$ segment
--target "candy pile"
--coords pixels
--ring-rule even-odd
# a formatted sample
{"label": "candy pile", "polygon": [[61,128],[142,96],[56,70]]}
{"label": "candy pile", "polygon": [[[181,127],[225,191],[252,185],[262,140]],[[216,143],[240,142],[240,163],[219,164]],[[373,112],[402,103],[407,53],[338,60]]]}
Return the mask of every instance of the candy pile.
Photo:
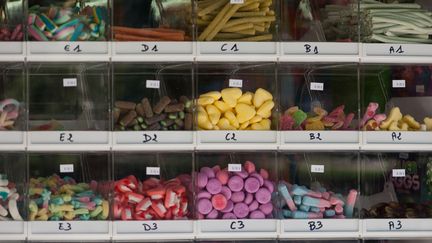
{"label": "candy pile", "polygon": [[410,115],[403,115],[398,107],[393,107],[390,111],[389,115],[383,114],[376,114],[379,107],[378,103],[370,102],[361,121],[360,126],[363,130],[370,131],[378,130],[389,131],[432,131],[432,117],[425,117],[422,124],[417,121]]}
{"label": "candy pile", "polygon": [[62,179],[57,175],[47,177],[31,178],[29,192],[30,200],[29,204],[30,220],[37,220],[44,221],[49,220],[53,221],[64,220],[106,220],[109,215],[109,202],[97,192],[107,186],[99,185],[95,180],[90,183],[76,183],[73,178],[66,176]]}
{"label": "candy pile", "polygon": [[12,182],[8,181],[7,176],[6,174],[0,174],[0,221],[11,220],[23,220],[21,216],[17,207],[17,200],[19,199],[19,195],[16,190],[15,186]]}
{"label": "candy pile", "polygon": [[113,26],[114,39],[118,41],[181,41],[190,40],[190,37],[185,36],[185,31],[173,29],[165,28],[134,28],[117,26]]}
{"label": "candy pile", "polygon": [[350,127],[354,117],[354,113],[345,114],[344,109],[344,105],[341,105],[329,113],[325,110],[319,107],[313,107],[313,113],[308,114],[303,111],[296,106],[291,107],[285,111],[280,120],[281,130],[349,130],[354,128]]}
{"label": "candy pile", "polygon": [[408,203],[403,204],[396,202],[390,202],[388,203],[380,203],[373,206],[369,210],[363,209],[362,214],[364,218],[432,218],[432,205]]}
{"label": "candy pile", "polygon": [[152,107],[148,98],[143,98],[140,103],[137,104],[133,102],[123,101],[115,101],[114,118],[116,125],[116,130],[136,130],[134,131],[143,130],[191,130],[193,124],[192,105],[192,101],[185,96],[181,96],[178,102],[176,99],[172,99],[167,96],[164,96]]}
{"label": "candy pile", "polygon": [[241,89],[237,88],[225,88],[221,92],[213,91],[200,95],[198,102],[198,123],[199,129],[206,130],[270,130],[271,126],[270,116],[272,115],[272,110],[275,105],[272,94],[266,90],[261,88],[258,88],[255,93],[249,92],[243,93]]}
{"label": "candy pile", "polygon": [[18,24],[20,25],[17,25],[13,28],[4,27],[0,28],[0,41],[22,41],[24,35],[23,28],[22,24]]}
{"label": "candy pile", "polygon": [[60,41],[106,41],[108,14],[106,7],[96,6],[91,7],[87,6],[81,9],[78,5],[73,8],[64,8],[52,6],[45,8],[36,5],[29,8],[28,27],[28,33],[31,40],[42,41],[47,41],[51,40]]}
{"label": "candy pile", "polygon": [[272,8],[273,0],[252,0],[236,1],[237,3],[231,3],[227,0],[198,0],[198,5],[197,22],[199,34],[198,41],[224,40],[253,41],[269,41],[273,39],[271,32],[272,23],[276,20],[275,16],[275,12]]}
{"label": "candy pile", "polygon": [[199,190],[197,197],[197,203],[198,219],[243,219],[247,218],[254,219],[258,219],[271,218],[273,213],[272,194],[274,190],[274,183],[269,179],[269,175],[267,171],[262,169],[257,173],[254,163],[246,160],[240,172],[230,172],[226,169],[220,169],[219,165],[212,168],[207,167],[203,167],[197,175],[196,184]]}
{"label": "candy pile", "polygon": [[0,131],[3,130],[12,130],[15,122],[19,115],[19,110],[20,104],[17,100],[13,99],[6,99],[1,101],[0,102]]}
{"label": "candy pile", "polygon": [[189,215],[188,207],[187,186],[191,182],[191,175],[182,175],[176,178],[166,181],[162,181],[156,178],[152,177],[140,183],[135,176],[131,175],[115,182],[115,189],[113,209],[114,218],[124,220],[159,220],[163,219],[170,220],[187,219]]}
{"label": "candy pile", "polygon": [[353,189],[350,190],[348,196],[345,198],[340,194],[329,191],[327,192],[325,188],[321,187],[317,190],[311,190],[305,186],[291,185],[285,182],[280,182],[278,185],[278,190],[284,201],[284,205],[282,211],[284,218],[303,219],[330,218],[336,218],[341,219],[353,217],[353,212],[358,192]]}

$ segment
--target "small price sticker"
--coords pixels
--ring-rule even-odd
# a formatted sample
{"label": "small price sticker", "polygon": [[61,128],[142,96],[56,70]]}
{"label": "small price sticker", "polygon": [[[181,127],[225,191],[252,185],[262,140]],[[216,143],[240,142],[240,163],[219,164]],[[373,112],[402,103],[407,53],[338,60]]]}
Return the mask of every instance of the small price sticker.
{"label": "small price sticker", "polygon": [[400,153],[399,156],[399,158],[404,159],[408,159],[409,158],[409,154],[407,153]]}
{"label": "small price sticker", "polygon": [[74,165],[72,164],[60,164],[60,173],[73,173],[74,171]]}
{"label": "small price sticker", "polygon": [[146,174],[149,175],[160,175],[160,167],[146,167]]}
{"label": "small price sticker", "polygon": [[405,88],[406,86],[406,81],[404,80],[392,80],[392,87],[395,88]]}
{"label": "small price sticker", "polygon": [[77,85],[77,79],[75,78],[64,78],[63,81],[63,87],[76,87]]}
{"label": "small price sticker", "polygon": [[324,173],[324,165],[311,165],[311,172],[314,173]]}
{"label": "small price sticker", "polygon": [[241,79],[229,79],[229,87],[235,87],[242,88],[242,84],[243,80]]}
{"label": "small price sticker", "polygon": [[423,85],[416,85],[416,93],[425,93],[425,86]]}
{"label": "small price sticker", "polygon": [[146,88],[160,89],[158,88],[160,88],[160,81],[158,80],[146,80]]}
{"label": "small price sticker", "polygon": [[241,172],[241,164],[228,164],[228,171],[231,172]]}
{"label": "small price sticker", "polygon": [[392,176],[395,177],[405,177],[405,169],[393,169],[392,172]]}
{"label": "small price sticker", "polygon": [[233,4],[244,4],[244,0],[230,0],[230,3]]}
{"label": "small price sticker", "polygon": [[311,81],[310,88],[311,90],[322,91],[324,90],[324,83],[312,82]]}

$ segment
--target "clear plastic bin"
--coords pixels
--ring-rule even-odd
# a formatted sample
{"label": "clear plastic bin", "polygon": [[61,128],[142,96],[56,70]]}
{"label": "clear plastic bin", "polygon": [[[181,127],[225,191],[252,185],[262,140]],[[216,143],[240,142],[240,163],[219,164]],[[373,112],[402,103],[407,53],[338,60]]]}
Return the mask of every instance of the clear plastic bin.
{"label": "clear plastic bin", "polygon": [[6,1],[2,1],[0,10],[1,14],[0,21],[0,41],[11,41],[15,42],[24,40],[24,30],[23,25],[25,17],[24,14],[24,0],[8,0]]}

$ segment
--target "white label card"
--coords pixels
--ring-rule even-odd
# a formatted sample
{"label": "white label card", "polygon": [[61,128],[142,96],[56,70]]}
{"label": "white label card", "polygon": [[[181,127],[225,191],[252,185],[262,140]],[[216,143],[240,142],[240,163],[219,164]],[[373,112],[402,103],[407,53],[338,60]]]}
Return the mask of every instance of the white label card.
{"label": "white label card", "polygon": [[230,0],[230,3],[233,4],[243,4],[244,2],[244,0]]}
{"label": "white label card", "polygon": [[311,90],[322,91],[324,90],[324,83],[312,82],[311,81],[310,88]]}
{"label": "white label card", "polygon": [[231,172],[241,172],[241,164],[228,164],[228,171]]}
{"label": "white label card", "polygon": [[311,172],[314,173],[324,173],[324,165],[311,165]]}
{"label": "white label card", "polygon": [[240,79],[229,79],[229,87],[235,87],[242,88],[242,81],[244,80]]}
{"label": "white label card", "polygon": [[150,88],[159,89],[160,87],[160,81],[158,80],[146,80],[146,88]]}
{"label": "white label card", "polygon": [[424,93],[425,91],[425,86],[423,85],[416,85],[416,93]]}
{"label": "white label card", "polygon": [[75,78],[64,78],[63,81],[63,87],[76,87],[77,85],[77,79]]}
{"label": "white label card", "polygon": [[405,169],[393,169],[392,172],[392,176],[395,177],[405,177]]}
{"label": "white label card", "polygon": [[160,167],[146,167],[146,174],[149,175],[160,175]]}
{"label": "white label card", "polygon": [[407,153],[400,153],[399,156],[399,158],[404,159],[408,159],[409,158],[409,154]]}
{"label": "white label card", "polygon": [[404,80],[392,80],[392,87],[395,88],[405,88],[406,86],[406,81]]}
{"label": "white label card", "polygon": [[74,171],[74,164],[60,164],[60,173],[73,173]]}

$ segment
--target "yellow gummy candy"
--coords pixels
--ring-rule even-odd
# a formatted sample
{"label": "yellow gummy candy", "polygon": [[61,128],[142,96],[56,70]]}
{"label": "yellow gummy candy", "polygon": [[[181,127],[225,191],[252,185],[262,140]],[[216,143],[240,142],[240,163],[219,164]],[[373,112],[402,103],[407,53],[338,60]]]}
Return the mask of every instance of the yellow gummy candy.
{"label": "yellow gummy candy", "polygon": [[254,117],[256,113],[255,109],[251,106],[244,104],[240,103],[235,106],[235,110],[237,114],[237,119],[239,123],[243,123],[247,121],[248,121]]}
{"label": "yellow gummy candy", "polygon": [[247,121],[243,123],[240,125],[240,130],[246,130],[250,123],[251,122]]}
{"label": "yellow gummy candy", "polygon": [[264,119],[260,121],[261,126],[265,127],[264,128],[264,130],[270,130],[271,126],[271,120],[269,119]]}
{"label": "yellow gummy candy", "polygon": [[233,126],[235,128],[239,128],[239,126],[240,126],[238,121],[237,118],[233,112],[229,111],[227,111],[224,115],[225,118],[227,118],[231,126]]}
{"label": "yellow gummy candy", "polygon": [[249,121],[251,124],[259,122],[263,119],[260,115],[256,115]]}
{"label": "yellow gummy candy", "polygon": [[237,101],[238,103],[242,103],[250,105],[252,105],[252,101],[254,94],[251,92],[247,92],[243,94]]}
{"label": "yellow gummy candy", "polygon": [[107,219],[109,215],[109,205],[108,201],[104,200],[102,203],[102,210],[103,208],[102,215],[102,219]]}
{"label": "yellow gummy candy", "polygon": [[213,104],[215,100],[214,99],[214,98],[207,96],[202,96],[204,97],[200,97],[198,100],[198,105],[205,106],[211,104]]}
{"label": "yellow gummy candy", "polygon": [[424,119],[424,124],[426,125],[426,129],[429,131],[432,130],[432,118],[428,117],[427,117],[425,118]]}
{"label": "yellow gummy candy", "polygon": [[220,119],[221,113],[217,107],[213,105],[207,105],[206,108],[207,113],[211,123],[214,125],[216,125]]}
{"label": "yellow gummy candy", "polygon": [[224,117],[220,119],[217,125],[221,130],[234,130],[234,127],[230,125],[230,123],[228,119]]}
{"label": "yellow gummy candy", "polygon": [[415,120],[411,115],[405,115],[402,119],[404,122],[408,124],[408,126],[416,130],[420,129],[420,123]]}
{"label": "yellow gummy candy", "polygon": [[199,111],[197,116],[198,124],[199,127],[206,130],[211,130],[213,127],[212,123],[210,121],[206,112],[204,111]]}
{"label": "yellow gummy candy", "polygon": [[251,125],[251,129],[254,130],[265,130],[263,126],[259,123],[255,123]]}
{"label": "yellow gummy candy", "polygon": [[[396,122],[396,128],[397,126],[397,122],[402,119],[402,114],[399,108],[397,107],[393,107],[390,112],[389,116],[381,123],[380,128],[383,129],[393,130],[389,128],[391,126],[393,122]],[[394,129],[394,126],[393,127]]]}
{"label": "yellow gummy candy", "polygon": [[271,116],[271,111],[275,105],[273,101],[271,100],[267,100],[269,101],[264,102],[259,108],[257,112],[257,114],[261,116],[262,117],[268,118],[270,113]]}
{"label": "yellow gummy candy", "polygon": [[221,93],[217,91],[213,91],[200,95],[200,97],[208,96],[206,97],[212,97],[215,101],[220,99],[221,97]]}
{"label": "yellow gummy candy", "polygon": [[221,91],[222,98],[225,103],[229,106],[231,107],[235,107],[237,103],[237,100],[242,96],[242,92],[241,89],[237,88],[226,88]]}
{"label": "yellow gummy candy", "polygon": [[307,122],[305,126],[305,129],[308,130],[324,130],[325,128],[323,122],[319,121],[314,121],[312,122]]}
{"label": "yellow gummy candy", "polygon": [[217,107],[222,113],[224,113],[232,109],[230,106],[223,101],[220,101],[218,100],[214,102],[213,105]]}
{"label": "yellow gummy candy", "polygon": [[257,89],[253,98],[253,102],[254,106],[258,108],[259,107],[265,102],[269,100],[272,100],[273,98],[272,94],[266,90],[261,88]]}

